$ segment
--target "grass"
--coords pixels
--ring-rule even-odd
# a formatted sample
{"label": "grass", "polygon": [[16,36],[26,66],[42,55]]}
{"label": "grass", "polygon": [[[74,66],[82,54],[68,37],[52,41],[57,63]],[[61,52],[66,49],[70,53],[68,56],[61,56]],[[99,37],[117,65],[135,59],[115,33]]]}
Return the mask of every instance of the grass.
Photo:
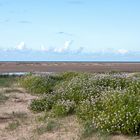
{"label": "grass", "polygon": [[39,135],[41,135],[47,132],[52,132],[57,129],[58,129],[59,125],[56,121],[52,120],[48,121],[47,123],[36,128],[34,131],[35,132]]}
{"label": "grass", "polygon": [[8,118],[11,118],[13,120],[24,121],[28,118],[28,114],[24,112],[14,112],[14,111],[11,113],[7,113],[6,115],[10,117]]}
{"label": "grass", "polygon": [[5,95],[1,93],[0,94],[0,104],[2,104],[6,102],[9,98]]}
{"label": "grass", "polygon": [[13,112],[11,115],[15,118],[20,119],[20,120],[27,119],[27,113],[23,112]]}
{"label": "grass", "polygon": [[16,82],[16,77],[14,76],[7,76],[9,75],[5,76],[1,75],[0,78],[0,87],[11,87],[13,84],[14,83]]}
{"label": "grass", "polygon": [[20,122],[17,120],[12,121],[14,122],[9,123],[7,127],[5,128],[9,131],[13,131],[19,127],[20,126]]}
{"label": "grass", "polygon": [[7,114],[11,119],[12,122],[10,122],[7,124],[9,125],[4,128],[9,131],[13,131],[16,130],[20,125],[21,127],[21,123],[25,122],[25,121],[27,118],[27,113],[21,112],[12,112],[11,114]]}

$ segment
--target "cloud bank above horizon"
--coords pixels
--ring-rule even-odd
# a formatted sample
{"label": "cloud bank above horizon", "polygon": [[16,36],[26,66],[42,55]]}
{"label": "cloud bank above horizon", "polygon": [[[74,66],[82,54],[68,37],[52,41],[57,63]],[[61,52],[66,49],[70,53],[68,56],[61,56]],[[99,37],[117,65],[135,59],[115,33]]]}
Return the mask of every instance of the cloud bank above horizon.
{"label": "cloud bank above horizon", "polygon": [[[109,53],[120,54],[125,55],[123,54],[127,54],[131,51],[121,48],[123,49],[119,49],[117,50],[109,48],[96,51],[89,52],[85,52],[84,49],[84,47],[80,47],[76,49],[72,49],[71,46],[73,42],[73,40],[69,40],[65,41],[62,47],[57,47],[51,48],[53,47],[48,48],[50,47],[44,47],[46,46],[42,45],[36,49],[28,48],[25,42],[24,41],[20,42],[17,46],[13,47],[11,47],[8,49],[1,48],[0,51],[6,51],[4,52],[8,51],[6,52],[10,51],[8,52],[13,51],[18,51],[22,52],[27,51],[34,51],[50,53],[61,53],[59,54],[63,53],[61,54],[66,53],[86,53],[90,54],[95,53],[100,53],[105,54]],[[132,51],[130,52],[134,52],[136,51]]]}
{"label": "cloud bank above horizon", "polygon": [[16,47],[12,47],[8,49],[0,49],[0,60],[3,61],[138,61],[140,58],[140,51],[134,51],[123,49],[106,49],[90,52],[86,52],[84,51],[84,47],[80,47],[77,49],[70,48],[73,43],[73,40],[66,40],[62,46],[63,47],[59,47],[49,48],[42,45],[36,49],[28,48],[28,47],[24,41],[20,42]]}

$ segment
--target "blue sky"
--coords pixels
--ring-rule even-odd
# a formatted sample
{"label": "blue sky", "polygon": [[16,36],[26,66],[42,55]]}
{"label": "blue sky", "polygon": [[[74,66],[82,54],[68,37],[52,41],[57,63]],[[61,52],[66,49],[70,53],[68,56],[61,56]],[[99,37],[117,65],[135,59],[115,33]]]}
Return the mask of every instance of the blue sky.
{"label": "blue sky", "polygon": [[75,61],[73,60],[80,61],[126,61],[140,61],[140,0],[0,0],[0,61],[6,60],[7,61],[18,60],[31,61],[35,60],[48,61]]}

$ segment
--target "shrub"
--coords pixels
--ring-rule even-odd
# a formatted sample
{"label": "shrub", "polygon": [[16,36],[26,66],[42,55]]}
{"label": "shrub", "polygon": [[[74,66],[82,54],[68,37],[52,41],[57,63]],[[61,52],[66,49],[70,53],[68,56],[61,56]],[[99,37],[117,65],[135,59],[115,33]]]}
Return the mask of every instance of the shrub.
{"label": "shrub", "polygon": [[55,87],[54,90],[56,93],[63,97],[63,99],[67,100],[71,100],[75,101],[76,104],[80,104],[78,103],[86,99],[91,100],[91,98],[96,98],[96,96],[100,96],[101,95],[103,91],[116,90],[123,90],[127,88],[130,84],[132,80],[127,75],[123,74],[94,74],[80,73],[80,74],[72,78],[71,80],[62,82]]}
{"label": "shrub", "polygon": [[89,100],[87,100],[80,102],[77,106],[76,110],[76,114],[78,117],[79,118],[84,122],[86,122],[88,119],[88,121],[92,121],[93,115],[93,106]]}
{"label": "shrub", "polygon": [[89,74],[84,74],[84,73],[82,74],[77,75],[79,76],[74,77],[69,81],[65,81],[59,84],[55,87],[54,92],[60,96],[65,100],[69,100],[73,101],[77,104],[81,101],[91,96],[95,96],[100,93],[101,89],[101,87],[94,86],[93,79],[94,81],[94,76],[93,76]]}
{"label": "shrub", "polygon": [[81,74],[77,72],[62,72],[64,73],[60,73],[59,76],[61,80],[65,81],[69,81],[73,78]]}
{"label": "shrub", "polygon": [[[61,116],[65,116],[76,112],[76,114],[80,121],[78,122],[82,122],[85,127],[86,134],[90,134],[93,131],[99,131],[107,133],[115,133],[120,132],[124,134],[140,134],[140,110],[139,112],[140,104],[140,79],[136,77],[129,76],[129,74],[125,73],[107,73],[97,74],[77,73],[69,72],[67,73],[63,73],[59,75],[51,77],[36,77],[32,76],[29,79],[29,85],[27,85],[27,88],[32,89],[42,89],[41,86],[46,88],[49,82],[50,83],[49,94],[44,97],[35,100],[31,103],[30,108],[34,111],[38,112],[52,110],[50,111],[55,117]],[[39,85],[36,81],[36,78],[39,78]],[[27,78],[27,82],[29,77],[24,77]]]}
{"label": "shrub", "polygon": [[135,94],[139,93],[140,89],[140,80],[136,79],[132,79],[127,88],[126,87],[127,92],[134,94],[135,92]]}
{"label": "shrub", "polygon": [[20,82],[21,83],[21,87],[22,86],[30,92],[32,93],[39,94],[47,93],[51,92],[55,82],[55,78],[54,80],[53,76],[44,77],[38,76],[28,75],[30,76],[26,76],[22,78]]}
{"label": "shrub", "polygon": [[130,83],[132,79],[131,80],[128,76],[128,74],[121,74],[117,73],[119,74],[115,73],[117,74],[111,74],[99,75],[95,76],[94,81],[94,83],[97,87],[97,85],[105,88],[109,87],[115,90],[118,89],[122,89],[127,88]]}
{"label": "shrub", "polygon": [[140,109],[139,111],[140,103],[140,95],[138,94],[131,94],[123,92],[114,91],[114,92],[105,94],[99,99],[96,102],[90,103],[92,107],[88,106],[86,110],[84,109],[87,107],[83,106],[81,107],[79,111],[84,112],[80,114],[80,118],[83,119],[81,116],[87,116],[83,118],[85,119],[92,120],[92,121],[91,125],[96,129],[102,132],[111,133],[115,133],[120,132],[124,134],[136,134],[136,135],[140,133]]}
{"label": "shrub", "polygon": [[43,97],[40,99],[36,99],[32,101],[30,105],[30,109],[35,112],[38,112],[47,111],[51,109],[53,104],[56,102],[56,97],[52,95],[47,95],[49,96]]}
{"label": "shrub", "polygon": [[58,100],[56,104],[52,107],[52,110],[55,116],[65,116],[71,114],[75,113],[74,112],[75,107],[75,103],[73,101],[67,100]]}

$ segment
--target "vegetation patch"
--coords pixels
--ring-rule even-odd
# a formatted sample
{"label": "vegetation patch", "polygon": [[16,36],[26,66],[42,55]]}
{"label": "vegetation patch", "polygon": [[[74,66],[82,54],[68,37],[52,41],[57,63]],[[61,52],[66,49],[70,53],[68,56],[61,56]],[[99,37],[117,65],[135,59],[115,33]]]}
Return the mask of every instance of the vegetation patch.
{"label": "vegetation patch", "polygon": [[19,119],[22,120],[27,119],[27,113],[23,112],[14,112],[10,115],[14,117],[13,118]]}
{"label": "vegetation patch", "polygon": [[52,92],[53,88],[54,85],[57,80],[57,77],[51,76],[42,77],[44,76],[37,76],[30,75],[23,77],[20,81],[20,85],[26,89],[31,93],[36,94],[46,94]]}
{"label": "vegetation patch", "polygon": [[52,107],[55,103],[57,100],[56,96],[54,95],[49,95],[51,94],[47,95],[44,97],[44,96],[38,99],[34,99],[31,103],[30,105],[30,109],[35,112],[50,111],[48,110],[52,109]]}
{"label": "vegetation patch", "polygon": [[[139,112],[140,104],[140,79],[139,75],[132,76],[132,74],[116,72],[104,73],[95,74],[83,73],[68,72],[50,76],[46,77],[36,76],[31,75],[23,78],[21,84],[24,87],[28,90],[33,93],[37,93],[41,96],[37,99],[32,101],[29,108],[35,112],[43,112],[41,111],[50,112],[54,117],[67,116],[72,114],[76,114],[79,121],[84,127],[85,136],[87,135],[91,135],[95,132],[110,134],[115,134],[117,133],[133,135],[140,135],[140,110]],[[40,129],[45,129],[44,127]]]}
{"label": "vegetation patch", "polygon": [[52,120],[48,121],[47,123],[36,128],[34,131],[35,132],[39,135],[41,135],[47,132],[52,132],[57,129],[58,129],[59,125],[56,121]]}
{"label": "vegetation patch", "polygon": [[66,100],[58,100],[56,104],[54,104],[53,108],[52,106],[52,111],[54,115],[55,116],[59,116],[57,117],[61,116],[65,116],[73,114],[75,110],[75,102],[74,101]]}
{"label": "vegetation patch", "polygon": [[17,120],[12,121],[14,122],[9,123],[7,127],[5,128],[9,131],[13,131],[19,127],[20,126],[20,122]]}
{"label": "vegetation patch", "polygon": [[1,93],[0,94],[0,104],[5,103],[5,100],[6,102],[9,98],[5,95]]}
{"label": "vegetation patch", "polygon": [[17,81],[17,77],[15,76],[1,75],[0,76],[0,87],[11,87],[13,84],[14,83]]}

